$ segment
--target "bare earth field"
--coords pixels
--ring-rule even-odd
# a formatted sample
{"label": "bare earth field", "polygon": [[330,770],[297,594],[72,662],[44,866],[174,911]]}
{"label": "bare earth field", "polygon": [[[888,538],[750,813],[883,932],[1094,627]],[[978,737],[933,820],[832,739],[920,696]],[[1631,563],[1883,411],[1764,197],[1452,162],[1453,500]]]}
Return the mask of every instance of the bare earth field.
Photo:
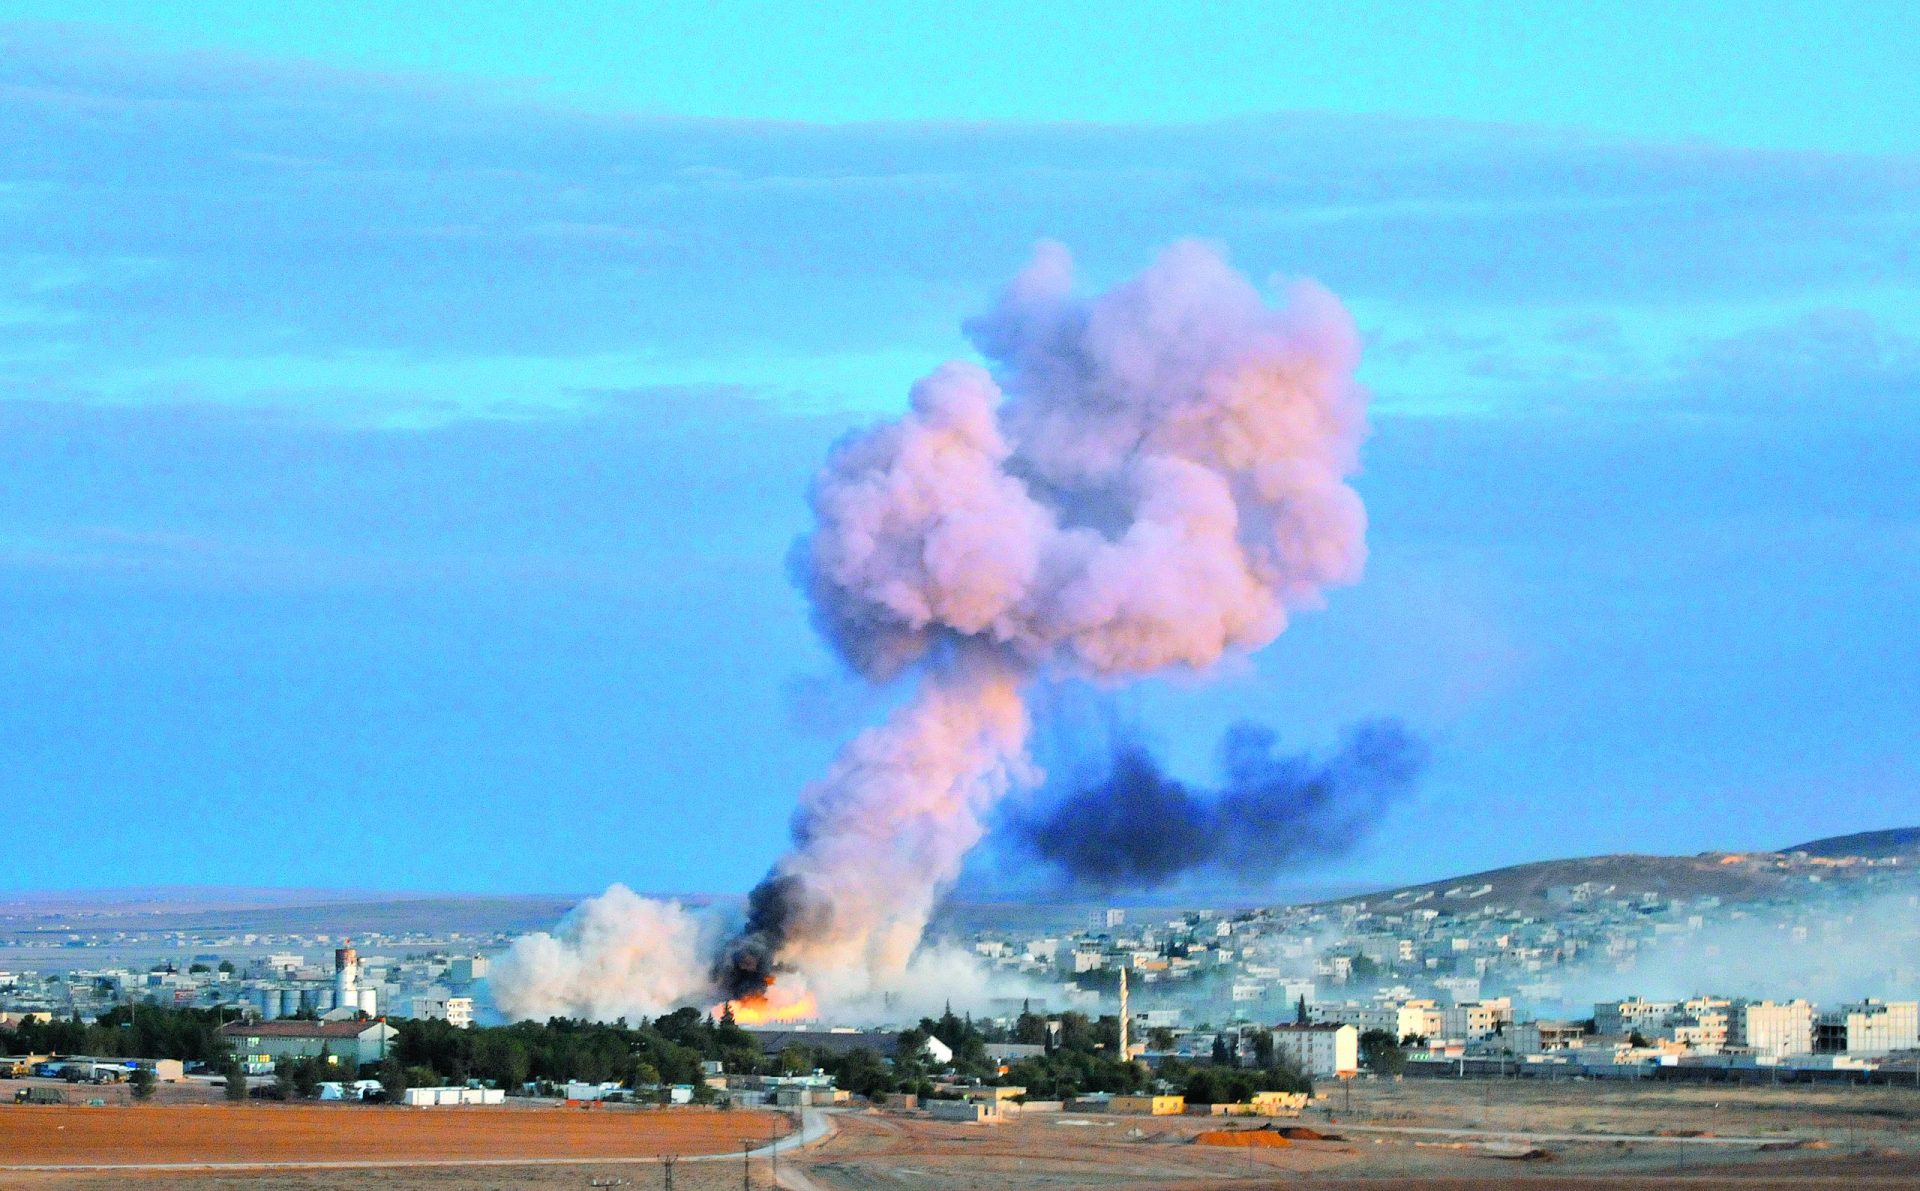
{"label": "bare earth field", "polygon": [[1119,1187],[1182,1191],[1218,1186],[1364,1188],[1368,1191],[1460,1191],[1510,1182],[1532,1190],[1663,1187],[1715,1189],[1920,1187],[1920,1093],[1910,1089],[1743,1089],[1634,1084],[1499,1082],[1359,1082],[1349,1112],[1344,1088],[1300,1122],[1339,1140],[1300,1140],[1282,1148],[1216,1148],[1192,1143],[1202,1130],[1259,1128],[1247,1122],[1105,1116],[1035,1117],[994,1127],[951,1125],[904,1117],[848,1114],[834,1138],[788,1161],[823,1191],[900,1191],[946,1187],[962,1191],[1049,1191]]}
{"label": "bare earth field", "polygon": [[[760,1147],[792,1127],[782,1114],[743,1111],[532,1108],[395,1108],[349,1105],[220,1105],[154,1105],[134,1107],[0,1106],[0,1186],[90,1187],[126,1185],[312,1187],[588,1185],[593,1179],[625,1178],[634,1186],[638,1168],[627,1162],[594,1174],[578,1160],[655,1159],[662,1155],[739,1154],[744,1142]],[[154,1169],[171,1164],[250,1164],[314,1163],[314,1170]],[[25,1170],[29,1166],[145,1166],[147,1170]],[[328,1163],[391,1163],[385,1170],[326,1168]],[[725,1167],[728,1186],[740,1186],[741,1163],[737,1157]],[[701,1186],[690,1163],[675,1185],[691,1190]],[[543,1180],[506,1164],[519,1161],[550,1163],[529,1168],[551,1177]],[[424,1163],[473,1163],[421,1168]]]}
{"label": "bare earth field", "polygon": [[[1120,1188],[1190,1191],[1221,1186],[1335,1188],[1371,1191],[1456,1191],[1512,1183],[1529,1191],[1674,1187],[1702,1191],[1920,1187],[1920,1092],[1913,1089],[1675,1087],[1651,1083],[1364,1082],[1338,1089],[1300,1123],[1334,1136],[1276,1147],[1226,1148],[1194,1144],[1203,1130],[1262,1128],[1251,1121],[1042,1114],[996,1126],[946,1124],[911,1115],[840,1111],[824,1141],[779,1157],[780,1184],[794,1191],[1063,1191]],[[717,1160],[679,1162],[673,1172],[676,1191],[717,1191],[743,1185],[742,1139],[758,1144],[791,1125],[776,1113],[540,1108],[401,1109],[352,1106],[173,1105],[135,1107],[0,1108],[0,1187],[360,1188],[664,1187],[666,1170],[651,1158],[664,1153],[717,1155]],[[27,1171],[23,1165],[110,1163],[369,1163],[350,1167]],[[773,1165],[760,1153],[746,1167],[748,1186],[770,1188]]]}

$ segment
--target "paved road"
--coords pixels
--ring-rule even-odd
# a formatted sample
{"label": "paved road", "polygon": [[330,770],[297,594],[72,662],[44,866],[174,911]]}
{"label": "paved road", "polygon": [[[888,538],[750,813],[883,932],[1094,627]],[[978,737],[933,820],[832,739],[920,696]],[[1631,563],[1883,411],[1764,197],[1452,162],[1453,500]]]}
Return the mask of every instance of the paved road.
{"label": "paved road", "polygon": [[1521,1142],[1615,1142],[1686,1144],[1713,1146],[1752,1146],[1794,1142],[1808,1139],[1785,1135],[1756,1137],[1742,1136],[1666,1136],[1655,1134],[1534,1132],[1477,1128],[1456,1128],[1393,1126],[1370,1126],[1340,1122],[1326,1127],[1329,1131],[1379,1133],[1477,1138]]}
{"label": "paved road", "polygon": [[[784,1139],[777,1145],[782,1151],[816,1143],[831,1135],[837,1127],[831,1115],[819,1109],[802,1109],[802,1128]],[[829,1191],[810,1178],[805,1170],[791,1165],[783,1165],[778,1168],[777,1175],[778,1186],[786,1191]]]}

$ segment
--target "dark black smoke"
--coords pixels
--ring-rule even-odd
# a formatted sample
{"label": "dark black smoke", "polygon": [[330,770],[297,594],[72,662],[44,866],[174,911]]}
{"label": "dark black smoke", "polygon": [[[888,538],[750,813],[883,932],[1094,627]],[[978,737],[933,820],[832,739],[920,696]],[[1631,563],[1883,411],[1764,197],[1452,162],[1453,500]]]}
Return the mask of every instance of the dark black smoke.
{"label": "dark black smoke", "polygon": [[740,931],[725,944],[711,974],[720,997],[729,1001],[762,997],[779,972],[779,954],[784,944],[803,923],[820,912],[807,897],[803,881],[795,875],[771,873],[748,894],[748,916]]}
{"label": "dark black smoke", "polygon": [[1278,755],[1275,732],[1247,722],[1229,729],[1220,745],[1224,784],[1218,789],[1193,788],[1168,776],[1142,744],[1124,736],[1116,738],[1107,764],[1041,813],[1014,821],[1028,850],[1055,865],[1074,884],[1103,891],[1153,888],[1201,870],[1238,878],[1266,878],[1293,862],[1331,858],[1351,849],[1373,829],[1383,809],[1409,791],[1427,762],[1427,746],[1396,719],[1366,721],[1349,729],[1341,748],[1330,756]]}

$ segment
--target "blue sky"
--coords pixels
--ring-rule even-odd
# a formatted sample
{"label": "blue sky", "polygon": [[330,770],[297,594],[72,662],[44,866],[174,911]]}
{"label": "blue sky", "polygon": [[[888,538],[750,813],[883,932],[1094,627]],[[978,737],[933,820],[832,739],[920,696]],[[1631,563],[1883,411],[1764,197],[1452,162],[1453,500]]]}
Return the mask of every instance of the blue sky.
{"label": "blue sky", "polygon": [[[885,700],[836,675],[783,571],[810,474],[837,433],[897,408],[916,374],[967,347],[958,326],[1044,235],[1067,241],[1094,282],[1117,280],[1177,236],[1211,237],[1256,278],[1317,277],[1350,304],[1365,333],[1378,422],[1360,485],[1373,517],[1369,578],[1217,681],[1150,683],[1118,699],[1198,778],[1222,726],[1252,716],[1308,747],[1364,715],[1402,714],[1436,741],[1434,772],[1365,850],[1302,881],[1402,880],[1564,853],[1764,846],[1914,820],[1920,537],[1920,30],[1902,6],[1669,6],[1623,18],[1598,5],[1223,7],[1196,23],[1172,8],[848,10],[830,18],[759,6],[408,6],[137,5],[0,3],[0,785],[17,839],[113,854],[127,884],[215,882],[512,890],[744,888],[780,848],[792,795]],[[358,850],[289,848],[288,817],[355,824]],[[16,870],[5,886],[96,883]]]}

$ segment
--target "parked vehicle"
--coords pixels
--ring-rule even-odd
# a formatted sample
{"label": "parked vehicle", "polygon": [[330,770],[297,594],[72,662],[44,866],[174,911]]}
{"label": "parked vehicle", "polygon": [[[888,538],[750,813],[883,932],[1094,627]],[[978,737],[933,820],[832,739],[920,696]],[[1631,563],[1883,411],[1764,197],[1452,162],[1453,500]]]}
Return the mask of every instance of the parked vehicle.
{"label": "parked vehicle", "polygon": [[64,1104],[66,1100],[64,1092],[58,1089],[42,1087],[19,1088],[15,1093],[13,1101],[17,1104]]}

